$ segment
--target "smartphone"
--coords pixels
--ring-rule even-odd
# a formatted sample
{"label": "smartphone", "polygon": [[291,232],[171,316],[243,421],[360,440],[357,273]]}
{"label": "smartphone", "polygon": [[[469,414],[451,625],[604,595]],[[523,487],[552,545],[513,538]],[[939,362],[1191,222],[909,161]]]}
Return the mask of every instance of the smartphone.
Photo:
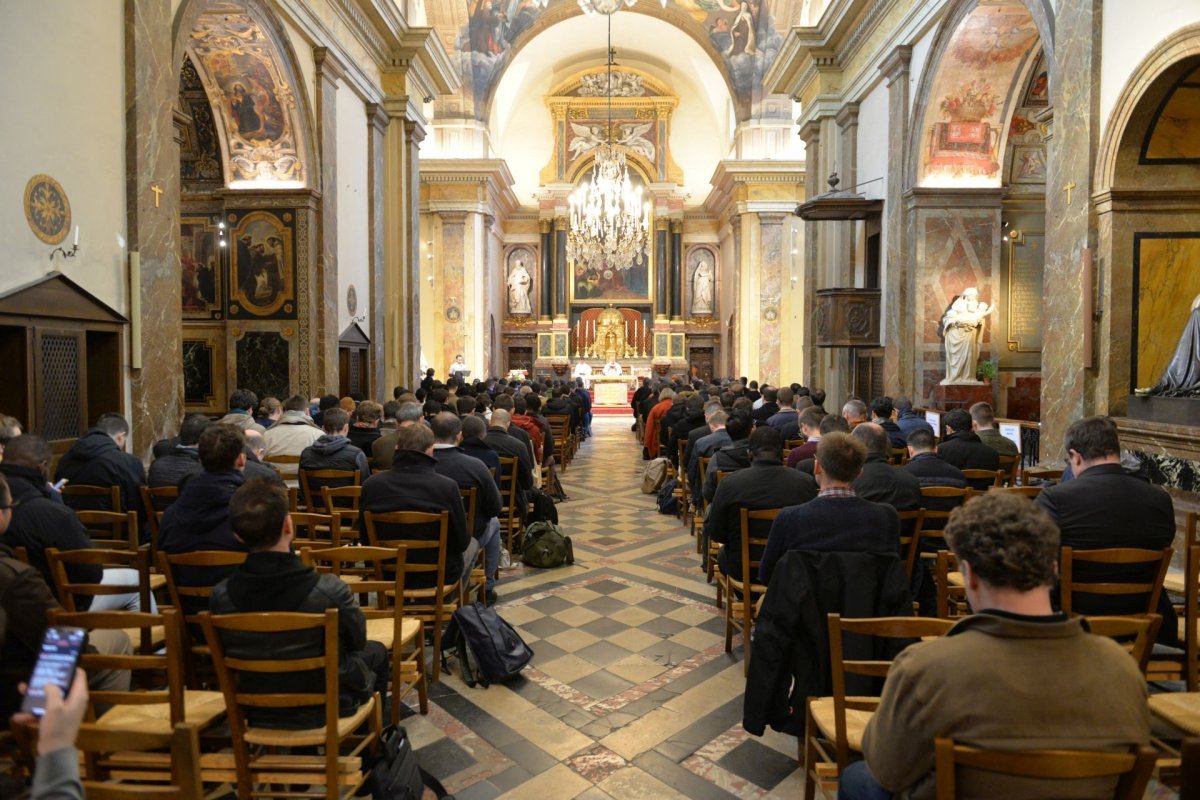
{"label": "smartphone", "polygon": [[47,626],[39,657],[28,684],[21,710],[39,716],[45,714],[45,687],[48,682],[59,686],[63,696],[67,696],[81,654],[87,644],[87,632],[80,627]]}

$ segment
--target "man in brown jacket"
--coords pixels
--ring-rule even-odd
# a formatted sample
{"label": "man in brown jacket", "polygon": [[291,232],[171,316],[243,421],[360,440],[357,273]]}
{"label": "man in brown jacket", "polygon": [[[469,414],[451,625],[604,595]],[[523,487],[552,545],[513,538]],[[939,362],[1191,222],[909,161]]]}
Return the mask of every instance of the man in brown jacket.
{"label": "man in brown jacket", "polygon": [[[1025,498],[1006,493],[988,493],[955,511],[946,528],[946,537],[959,562],[974,615],[957,623],[943,638],[909,647],[896,658],[883,690],[880,707],[867,726],[862,743],[865,760],[849,766],[840,779],[839,798],[934,798],[934,738],[949,737],[961,744],[1004,750],[1051,748],[1117,751],[1148,743],[1150,731],[1145,682],[1134,660],[1111,639],[1090,635],[1083,620],[1052,611],[1050,591],[1055,581],[1060,534],[1049,516]],[[1055,781],[1052,789],[992,773],[964,770],[958,778],[961,796],[1008,798],[1040,796],[1050,790],[1056,798],[1112,796],[1115,780]]]}

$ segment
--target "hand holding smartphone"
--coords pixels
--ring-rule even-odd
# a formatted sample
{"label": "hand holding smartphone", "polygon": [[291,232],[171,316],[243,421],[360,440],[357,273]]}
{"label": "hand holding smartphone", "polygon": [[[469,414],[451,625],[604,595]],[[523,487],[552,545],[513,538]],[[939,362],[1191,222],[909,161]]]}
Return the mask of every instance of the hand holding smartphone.
{"label": "hand holding smartphone", "polygon": [[47,627],[43,640],[39,657],[29,682],[21,710],[40,717],[45,714],[47,684],[56,686],[61,697],[65,698],[69,696],[80,656],[87,642],[87,633],[84,629],[53,625]]}

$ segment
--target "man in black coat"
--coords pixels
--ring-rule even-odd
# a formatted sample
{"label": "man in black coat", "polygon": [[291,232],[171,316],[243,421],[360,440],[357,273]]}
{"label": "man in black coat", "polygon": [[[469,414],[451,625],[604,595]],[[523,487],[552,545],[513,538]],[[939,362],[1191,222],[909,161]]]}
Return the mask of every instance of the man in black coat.
{"label": "man in black coat", "polygon": [[578,401],[581,415],[582,433],[583,438],[591,437],[592,405],[591,393],[584,387],[582,378],[577,378],[573,390],[573,395]]}
{"label": "man in black coat", "polygon": [[[392,466],[388,471],[374,475],[364,483],[361,495],[359,529],[366,535],[368,531],[365,514],[407,511],[437,514],[448,512],[449,519],[446,543],[444,585],[455,583],[475,560],[479,545],[467,528],[466,518],[457,482],[435,472],[436,461],[433,457],[434,438],[429,428],[423,425],[412,425],[398,430],[396,453]],[[379,524],[377,528],[377,540],[398,539],[437,539],[439,532],[435,526],[411,527],[400,530],[389,524]],[[405,585],[414,588],[434,588],[438,580],[431,571],[411,574]],[[436,563],[437,551],[427,549],[409,553],[409,563],[426,564]]]}
{"label": "man in black coat", "polygon": [[[706,453],[699,453],[697,449],[701,441],[713,434],[718,430],[723,431],[726,418],[723,408],[719,400],[711,399],[703,405],[704,425],[696,428],[689,432],[684,452],[684,466],[691,486],[695,487],[699,484],[698,465],[699,455],[710,456],[712,451],[729,442],[725,440],[718,445],[714,444]],[[719,424],[714,425],[713,418],[718,412],[722,413]]]}
{"label": "man in black coat", "polygon": [[[485,444],[503,458],[517,458],[517,490],[522,493],[529,492],[533,487],[532,471],[533,467],[532,455],[527,447],[518,439],[512,435],[511,417],[507,410],[498,408],[493,410],[491,421],[483,440]],[[503,479],[509,476],[497,474]]]}
{"label": "man in black coat", "polygon": [[702,495],[707,502],[711,502],[716,493],[718,472],[732,472],[749,467],[751,462],[748,439],[752,430],[752,420],[747,412],[735,411],[726,418],[725,431],[731,442],[715,451],[708,466],[702,491]]}
{"label": "man in black coat", "polygon": [[967,488],[967,482],[964,474],[959,468],[946,462],[935,449],[935,438],[931,429],[917,428],[907,438],[909,461],[901,468],[906,472],[916,477],[921,487],[944,486],[954,488]]}
{"label": "man in black coat", "polygon": [[[301,452],[299,466],[300,470],[307,472],[321,470],[358,471],[360,485],[371,473],[367,456],[360,448],[352,444],[349,438],[349,414],[339,406],[325,411],[322,417],[323,435]],[[309,492],[319,498],[322,486],[333,488],[354,484],[353,478],[309,478]]]}
{"label": "man in black coat", "polygon": [[799,425],[799,412],[795,404],[798,399],[790,387],[781,387],[777,393],[777,398],[779,409],[775,414],[766,419],[766,423],[780,432],[782,439],[785,443],[789,440],[800,438]]}
{"label": "man in black coat", "polygon": [[140,501],[140,487],[146,484],[145,470],[140,459],[124,451],[129,429],[127,421],[118,414],[105,413],[97,421],[96,426],[84,433],[58,463],[55,481],[67,480],[75,485],[119,486],[121,494],[121,509],[112,509],[105,498],[90,498],[66,497],[64,501],[77,510],[92,509],[128,511],[138,511],[140,519],[144,522],[144,510]]}
{"label": "man in black coat", "polygon": [[[938,446],[937,453],[944,461],[962,470],[971,469],[990,470],[994,471],[999,469],[999,453],[981,441],[978,435],[973,432],[971,415],[964,409],[953,409],[944,415],[943,420],[947,434]],[[973,488],[986,489],[991,481],[982,481]]]}
{"label": "man in black coat", "polygon": [[148,486],[155,487],[180,486],[185,478],[202,470],[199,458],[198,444],[201,435],[211,422],[206,415],[198,413],[188,413],[184,418],[180,427],[178,442],[170,451],[153,461],[148,472]]}
{"label": "man in black coat", "polygon": [[484,438],[487,433],[487,423],[483,418],[473,415],[467,415],[462,418],[462,438],[459,444],[460,449],[468,455],[482,462],[485,467],[491,469],[497,487],[501,487],[501,472],[500,455],[485,443]]}
{"label": "man in black coat", "polygon": [[847,434],[831,433],[823,437],[817,451],[814,471],[820,490],[818,497],[803,505],[786,509],[774,520],[760,566],[759,583],[769,584],[773,567],[787,550],[884,553],[898,554],[899,548],[900,524],[896,510],[889,506],[856,497],[852,484],[861,472],[868,451],[861,441]]}
{"label": "man in black coat", "polygon": [[[707,542],[711,540],[723,545],[718,555],[717,563],[723,573],[740,579],[742,574],[741,531],[740,509],[758,510],[789,507],[806,503],[817,496],[818,488],[813,478],[796,470],[787,470],[782,461],[782,439],[778,431],[763,424],[750,435],[748,443],[752,459],[749,467],[726,477],[717,488],[704,524],[702,553],[708,553]],[[769,532],[771,523],[754,523],[756,536]]]}
{"label": "man in black coat", "polygon": [[434,468],[437,473],[454,480],[461,490],[475,489],[475,513],[471,534],[485,553],[486,599],[489,606],[496,601],[494,587],[500,552],[499,517],[502,511],[501,498],[495,481],[482,461],[467,453],[459,446],[463,439],[463,422],[455,415],[443,411],[431,421],[431,430],[434,437],[433,456],[436,461]]}
{"label": "man in black coat", "polygon": [[872,421],[880,426],[885,432],[889,439],[893,449],[904,449],[907,443],[906,435],[896,422],[892,420],[893,404],[891,397],[883,396],[873,400],[869,407],[872,417]]}
{"label": "man in black coat", "polygon": [[857,496],[862,499],[889,505],[899,511],[917,510],[921,504],[920,482],[915,476],[891,465],[888,460],[891,452],[891,442],[885,429],[876,423],[862,423],[850,434],[863,442],[867,449],[867,456],[861,473],[851,484]]}
{"label": "man in black coat", "polygon": [[675,462],[679,460],[678,442],[685,441],[685,458],[686,456],[686,443],[691,441],[691,434],[695,431],[707,431],[707,425],[703,399],[698,395],[693,395],[685,401],[685,414],[673,425],[668,441],[668,446],[665,454],[676,467],[686,467],[686,461],[681,465]]}
{"label": "man in black coat", "polygon": [[[1111,418],[1091,417],[1074,422],[1068,429],[1065,440],[1069,463],[1076,477],[1071,481],[1044,488],[1035,501],[1055,520],[1061,531],[1061,545],[1079,549],[1133,548],[1160,549],[1171,546],[1175,535],[1175,520],[1172,499],[1165,490],[1125,471],[1121,464],[1118,431]],[[1088,581],[1136,582],[1152,580],[1155,571],[1144,565],[1105,565],[1080,563],[1075,568],[1076,577]],[[1081,594],[1071,610],[1087,614],[1114,614],[1144,612],[1145,597],[1141,595],[1102,596]],[[1174,613],[1164,591],[1158,610],[1164,617],[1159,642],[1174,643],[1177,632]]]}
{"label": "man in black coat", "polygon": [[763,401],[760,406],[752,410],[752,418],[757,426],[766,424],[769,419],[779,412],[780,406],[777,401],[778,391],[775,387],[768,387],[763,390],[762,397]]}
{"label": "man in black coat", "polygon": [[[280,612],[320,614],[330,608],[338,611],[338,676],[339,716],[350,716],[377,691],[385,708],[390,669],[385,646],[366,639],[366,621],[348,585],[335,575],[318,573],[291,551],[294,535],[286,489],[276,483],[255,480],[240,487],[229,502],[233,528],[250,550],[245,562],[215,588],[209,604],[213,614]],[[325,643],[317,632],[264,634],[227,631],[220,636],[229,657],[290,659],[319,656]],[[284,673],[244,673],[238,690],[245,692],[323,693],[324,676],[319,671]],[[325,721],[322,705],[297,709],[250,708],[249,724],[267,728],[300,729],[320,727]]]}

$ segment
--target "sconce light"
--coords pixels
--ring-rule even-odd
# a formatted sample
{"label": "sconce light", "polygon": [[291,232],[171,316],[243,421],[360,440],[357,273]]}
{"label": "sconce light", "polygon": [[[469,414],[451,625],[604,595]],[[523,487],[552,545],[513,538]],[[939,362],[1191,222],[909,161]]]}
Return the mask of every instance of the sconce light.
{"label": "sconce light", "polygon": [[223,248],[227,247],[226,230],[226,225],[224,221],[218,221],[218,231],[219,247]]}
{"label": "sconce light", "polygon": [[64,258],[68,258],[75,257],[79,248],[79,226],[75,225],[74,240],[72,247],[68,250],[60,246],[50,251],[49,259],[52,263],[56,253],[61,253]]}

